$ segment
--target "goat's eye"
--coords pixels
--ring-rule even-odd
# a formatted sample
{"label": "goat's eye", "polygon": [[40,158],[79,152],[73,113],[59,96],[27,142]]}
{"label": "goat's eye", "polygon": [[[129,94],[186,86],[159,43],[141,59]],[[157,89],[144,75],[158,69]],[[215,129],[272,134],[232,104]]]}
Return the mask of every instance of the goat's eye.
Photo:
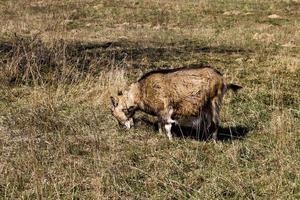
{"label": "goat's eye", "polygon": [[130,117],[131,115],[131,113],[129,109],[122,109],[122,110],[127,117]]}

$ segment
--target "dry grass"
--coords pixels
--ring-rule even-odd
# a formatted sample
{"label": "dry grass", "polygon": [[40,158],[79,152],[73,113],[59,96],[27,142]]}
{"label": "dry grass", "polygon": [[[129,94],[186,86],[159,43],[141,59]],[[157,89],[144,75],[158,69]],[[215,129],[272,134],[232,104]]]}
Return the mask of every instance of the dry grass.
{"label": "dry grass", "polygon": [[[0,199],[212,199],[300,199],[300,108],[299,85],[300,5],[298,1],[217,1],[151,1],[122,1],[80,0],[68,1],[34,0],[22,1],[13,0],[0,2],[0,183]],[[158,134],[154,127],[142,124],[137,128],[126,132],[119,128],[109,112],[109,96],[134,81],[147,70],[160,67],[166,68],[186,66],[193,64],[210,64],[223,72],[228,80],[240,84],[245,88],[238,94],[227,94],[222,112],[222,128],[219,135],[220,140],[216,143],[178,136],[172,143],[163,135]]]}

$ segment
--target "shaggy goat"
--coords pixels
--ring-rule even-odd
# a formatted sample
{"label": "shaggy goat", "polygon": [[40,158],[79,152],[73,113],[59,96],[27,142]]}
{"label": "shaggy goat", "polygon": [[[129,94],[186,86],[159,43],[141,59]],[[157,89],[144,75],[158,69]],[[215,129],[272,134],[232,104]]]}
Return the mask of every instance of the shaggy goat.
{"label": "shaggy goat", "polygon": [[[220,109],[223,97],[227,90],[231,89],[235,91],[242,87],[234,84],[226,84],[221,74],[216,70],[209,67],[200,67],[198,68],[183,68],[153,71],[145,74],[136,82],[130,85],[127,91],[121,92],[115,97],[111,97],[112,105],[111,111],[113,116],[118,120],[119,124],[124,125],[128,130],[133,124],[133,116],[138,109],[147,113],[158,117],[159,133],[164,128],[169,139],[172,140],[171,128],[173,123],[177,124],[181,118],[197,118],[197,122],[205,125],[201,128],[206,132],[212,127],[218,127],[220,123]],[[211,137],[216,138],[216,130]]]}

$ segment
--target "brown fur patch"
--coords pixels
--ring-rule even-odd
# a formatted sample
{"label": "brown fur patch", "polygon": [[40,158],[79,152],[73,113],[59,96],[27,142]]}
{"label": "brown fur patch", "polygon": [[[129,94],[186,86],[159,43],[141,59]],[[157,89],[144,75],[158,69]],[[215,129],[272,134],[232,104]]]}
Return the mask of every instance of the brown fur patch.
{"label": "brown fur patch", "polygon": [[157,71],[149,73],[142,79],[138,82],[140,84],[141,96],[140,102],[141,100],[146,107],[157,112],[170,106],[175,108],[174,112],[174,116],[196,116],[200,114],[202,108],[206,102],[218,95],[218,91],[221,91],[224,86],[224,82],[222,76],[215,69],[202,67],[200,68],[181,68],[174,70],[161,71]]}

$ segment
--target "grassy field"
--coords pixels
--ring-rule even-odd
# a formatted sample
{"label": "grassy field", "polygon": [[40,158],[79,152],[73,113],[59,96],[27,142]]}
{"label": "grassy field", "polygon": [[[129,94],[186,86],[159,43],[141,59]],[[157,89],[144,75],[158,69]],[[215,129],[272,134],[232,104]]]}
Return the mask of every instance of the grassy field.
{"label": "grassy field", "polygon": [[[300,2],[296,0],[204,0],[200,1],[184,0],[74,0],[70,1],[48,0],[1,0],[0,5],[0,199],[289,199],[300,199],[300,13]],[[121,130],[109,112],[109,96],[133,82],[144,73],[156,68],[175,68],[195,64],[210,65],[221,71],[228,81],[240,84],[244,88],[237,94],[227,93],[221,115],[222,124],[217,143],[181,136],[170,142],[165,135],[158,133],[153,126],[141,123],[137,128],[127,131]],[[139,117],[149,117],[140,112]]]}

